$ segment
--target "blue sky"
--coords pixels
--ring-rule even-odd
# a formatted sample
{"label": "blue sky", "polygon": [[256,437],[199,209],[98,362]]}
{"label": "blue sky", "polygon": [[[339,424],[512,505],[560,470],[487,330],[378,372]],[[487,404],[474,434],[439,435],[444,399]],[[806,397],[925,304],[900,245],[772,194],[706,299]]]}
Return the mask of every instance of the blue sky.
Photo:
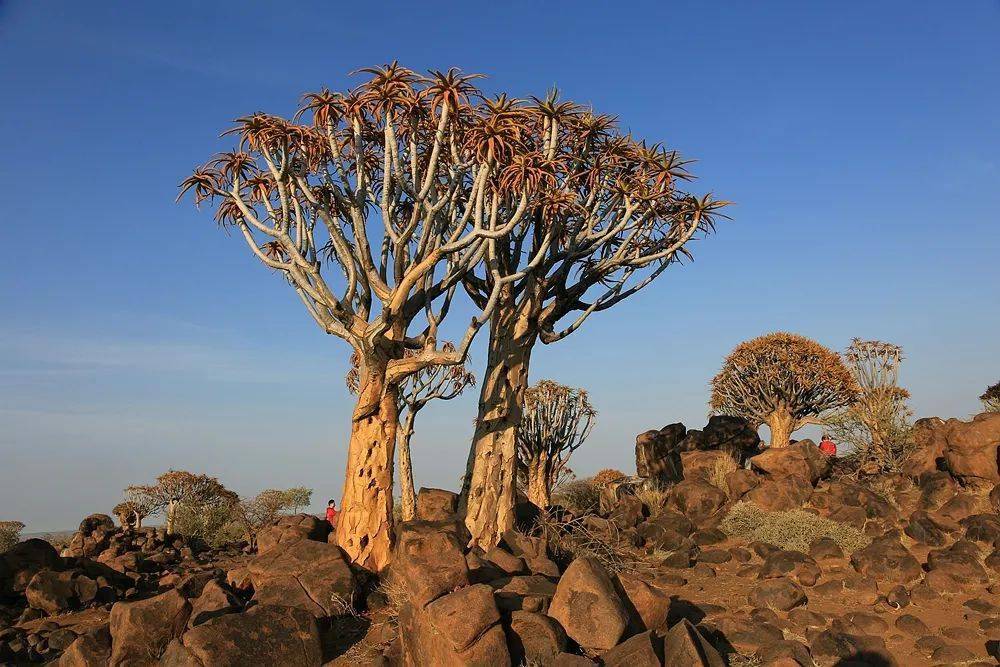
{"label": "blue sky", "polygon": [[[348,350],[343,342],[320,334],[289,289],[190,205],[173,205],[177,184],[193,166],[224,146],[217,136],[235,116],[258,110],[291,115],[303,91],[351,86],[350,70],[395,59],[414,69],[458,67],[490,75],[483,87],[524,97],[557,85],[567,97],[619,116],[625,128],[698,159],[699,187],[736,202],[730,222],[695,247],[696,262],[672,269],[642,294],[595,318],[569,339],[536,351],[531,375],[588,388],[600,413],[598,426],[572,466],[584,475],[607,465],[632,470],[634,435],[677,420],[698,428],[706,419],[709,378],[739,341],[776,329],[795,330],[840,350],[855,336],[895,341],[909,354],[902,373],[917,415],[967,416],[978,410],[977,395],[1000,376],[1000,1],[852,3],[738,0],[693,2],[605,3],[245,3],[0,2],[0,123],[5,141],[0,167],[5,245],[0,277],[0,519],[21,519],[35,532],[70,527],[89,511],[109,510],[127,484],[150,480],[170,467],[209,472],[240,492],[302,484],[316,488],[317,500],[339,496],[351,402],[343,383]],[[476,398],[472,395],[422,412],[414,445],[417,484],[456,487],[464,463]]]}

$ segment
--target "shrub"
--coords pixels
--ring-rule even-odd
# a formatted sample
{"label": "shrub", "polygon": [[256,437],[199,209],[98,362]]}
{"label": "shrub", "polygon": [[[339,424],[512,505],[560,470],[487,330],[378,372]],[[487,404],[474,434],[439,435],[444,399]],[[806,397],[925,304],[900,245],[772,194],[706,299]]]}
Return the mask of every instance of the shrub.
{"label": "shrub", "polygon": [[652,568],[651,564],[645,562],[640,558],[629,539],[623,535],[614,522],[608,522],[606,530],[595,530],[588,526],[585,518],[579,518],[569,521],[561,521],[551,513],[542,513],[538,523],[541,533],[555,560],[564,566],[580,557],[590,557],[598,561],[611,573],[644,571]]}
{"label": "shrub", "polygon": [[710,483],[723,491],[728,495],[729,489],[726,478],[730,473],[736,470],[740,467],[735,459],[728,455],[718,457],[709,472],[708,479]]}
{"label": "shrub", "polygon": [[712,380],[711,406],[715,413],[746,418],[754,427],[766,423],[771,431],[771,447],[786,447],[793,432],[810,423],[817,423],[823,414],[850,405],[857,397],[858,385],[838,354],[814,341],[796,334],[777,332],[740,343],[726,359],[721,370]]}
{"label": "shrub", "polygon": [[660,513],[667,503],[669,499],[672,485],[663,483],[653,479],[646,480],[646,481],[634,491],[634,496],[644,504],[649,510],[651,516],[655,516]]}
{"label": "shrub", "polygon": [[601,487],[594,483],[593,479],[574,480],[560,485],[553,491],[553,497],[555,504],[561,505],[579,514],[595,513],[599,510],[600,502]]}
{"label": "shrub", "polygon": [[833,538],[847,555],[868,545],[871,541],[862,531],[850,525],[838,522],[801,510],[768,512],[749,502],[737,502],[718,527],[728,535],[748,542],[761,541],[786,549],[807,552],[811,543],[820,538],[826,537]]}
{"label": "shrub", "polygon": [[990,387],[979,397],[983,404],[985,411],[990,412],[1000,412],[1000,381]]}
{"label": "shrub", "polygon": [[10,549],[20,541],[20,533],[26,525],[19,521],[0,521],[0,554],[4,553]]}
{"label": "shrub", "polygon": [[606,487],[615,482],[621,481],[627,477],[624,472],[614,469],[602,469],[591,478],[592,483],[601,488]]}

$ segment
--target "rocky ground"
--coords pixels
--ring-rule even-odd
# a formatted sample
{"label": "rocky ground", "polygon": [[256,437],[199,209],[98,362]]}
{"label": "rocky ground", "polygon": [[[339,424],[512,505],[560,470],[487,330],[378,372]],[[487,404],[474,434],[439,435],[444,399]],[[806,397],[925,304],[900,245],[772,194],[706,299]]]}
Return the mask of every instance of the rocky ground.
{"label": "rocky ground", "polygon": [[423,489],[418,496],[418,520],[400,525],[393,567],[380,578],[350,568],[324,522],[307,515],[284,517],[259,537],[256,555],[238,546],[214,551],[158,530],[124,531],[103,515],[88,516],[61,554],[43,540],[26,540],[0,559],[0,663],[54,662],[61,665],[407,664],[412,665],[996,665],[1000,632],[1000,479],[1000,415],[983,415],[970,422],[922,420],[917,427],[917,448],[899,475],[859,481],[839,476],[809,440],[782,450],[761,450],[755,433],[739,422],[716,417],[703,430],[688,430],[678,423],[637,437],[637,477],[604,482],[591,506],[566,495],[562,505],[543,515],[528,505],[518,507],[518,525],[492,550],[469,549],[452,492]]}

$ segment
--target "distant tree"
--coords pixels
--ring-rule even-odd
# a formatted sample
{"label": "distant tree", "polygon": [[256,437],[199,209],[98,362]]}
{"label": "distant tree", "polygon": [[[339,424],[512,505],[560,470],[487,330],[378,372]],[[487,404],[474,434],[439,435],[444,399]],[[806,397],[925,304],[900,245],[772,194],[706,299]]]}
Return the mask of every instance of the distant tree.
{"label": "distant tree", "polygon": [[294,513],[298,513],[302,509],[306,508],[311,504],[312,500],[313,489],[305,487],[294,487],[281,491],[284,497],[284,508]]}
{"label": "distant tree", "polygon": [[837,353],[801,335],[781,332],[762,336],[740,344],[726,359],[721,370],[712,381],[711,407],[715,413],[743,417],[756,427],[767,423],[771,433],[771,447],[786,447],[793,432],[810,423],[822,423],[821,416],[852,404],[859,395],[859,386]]}
{"label": "distant tree", "polygon": [[[410,445],[415,426],[416,415],[431,400],[449,400],[461,394],[466,388],[475,384],[475,375],[462,364],[449,366],[437,365],[426,367],[408,377],[399,385],[399,404],[400,426],[397,430],[397,445],[400,469],[401,503],[400,513],[402,520],[409,521],[415,517],[415,492]],[[346,380],[349,391],[355,395],[359,388],[359,369],[357,356],[352,354],[351,369],[347,375]],[[447,351],[455,348],[452,344],[446,343],[441,347]]]}
{"label": "distant tree", "polygon": [[4,553],[10,549],[20,541],[20,533],[26,525],[19,521],[0,521],[0,554]]}
{"label": "distant tree", "polygon": [[177,509],[182,504],[192,508],[208,505],[232,502],[237,496],[222,485],[216,478],[201,474],[196,474],[185,471],[171,470],[157,477],[157,483],[153,486],[152,496],[158,509],[166,509],[166,528],[168,535],[174,532]]}
{"label": "distant tree", "polygon": [[904,357],[902,348],[893,344],[875,340],[867,341],[855,338],[843,355],[848,367],[860,389],[857,400],[841,410],[836,411],[825,420],[827,432],[836,440],[852,446],[848,456],[858,474],[872,474],[898,472],[908,450],[910,439],[910,411],[906,404],[910,393],[899,385],[899,367]]}
{"label": "distant tree", "polygon": [[260,530],[272,524],[279,516],[283,512],[294,507],[289,503],[302,498],[295,498],[285,490],[268,489],[261,492],[252,498],[239,500],[230,504],[232,515],[234,519],[240,526],[245,538],[253,550],[257,548],[257,537]]}
{"label": "distant tree", "polygon": [[596,413],[590,402],[586,391],[565,386],[550,380],[543,380],[526,389],[524,411],[517,433],[518,457],[528,499],[537,506],[544,509],[551,505],[551,492],[573,453],[583,444],[594,426]]}
{"label": "distant tree", "polygon": [[979,397],[983,404],[984,408],[987,412],[1000,412],[1000,381],[990,387]]}
{"label": "distant tree", "polygon": [[131,485],[124,490],[125,501],[115,508],[125,505],[131,512],[132,517],[129,523],[136,529],[140,529],[145,518],[162,510],[163,508],[161,495],[155,486],[139,485]]}
{"label": "distant tree", "polygon": [[[379,571],[388,563],[392,545],[392,470],[396,438],[399,385],[412,374],[430,366],[462,363],[473,337],[494,311],[501,290],[522,275],[519,270],[501,275],[494,259],[497,244],[531,215],[532,185],[510,177],[519,167],[508,147],[522,129],[504,111],[505,101],[485,101],[472,82],[478,77],[453,70],[424,77],[394,63],[361,71],[371,77],[359,87],[341,94],[325,90],[307,95],[302,109],[292,121],[261,113],[239,119],[232,132],[239,137],[239,149],[216,157],[181,184],[181,194],[192,191],[196,203],[214,200],[219,224],[237,231],[255,257],[288,281],[322,330],[345,340],[359,357],[359,393],[354,411],[337,543],[359,564]],[[438,331],[458,286],[471,269],[482,263],[492,285],[452,352],[438,347]]]}
{"label": "distant tree", "polygon": [[647,144],[618,129],[615,119],[559,98],[555,91],[544,98],[522,101],[503,98],[494,103],[496,117],[515,130],[496,138],[497,150],[509,156],[500,177],[501,207],[511,210],[517,193],[526,188],[530,195],[528,221],[497,242],[484,263],[473,268],[463,282],[468,295],[483,308],[499,290],[497,307],[492,313],[486,365],[480,391],[479,411],[460,502],[474,543],[488,549],[513,525],[517,461],[516,431],[521,421],[532,353],[538,341],[554,343],[577,331],[592,314],[610,309],[649,285],[668,268],[689,257],[691,241],[713,229],[726,202],[688,192],[684,182],[692,180],[688,160],[661,144]]}

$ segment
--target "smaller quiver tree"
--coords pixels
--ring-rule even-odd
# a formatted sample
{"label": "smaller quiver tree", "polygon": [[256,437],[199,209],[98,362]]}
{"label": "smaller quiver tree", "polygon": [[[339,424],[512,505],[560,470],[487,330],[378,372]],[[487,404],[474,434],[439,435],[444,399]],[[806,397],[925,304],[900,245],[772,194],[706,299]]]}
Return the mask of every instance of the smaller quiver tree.
{"label": "smaller quiver tree", "polygon": [[6,552],[19,542],[21,529],[22,531],[26,524],[19,521],[0,521],[0,554]]}
{"label": "smaller quiver tree", "polygon": [[529,501],[543,509],[551,505],[551,491],[560,475],[564,471],[573,452],[580,447],[589,435],[595,423],[596,413],[590,402],[586,391],[565,386],[550,380],[543,380],[525,390],[525,403],[523,415],[517,433],[517,449],[519,467]]}
{"label": "smaller quiver tree", "polygon": [[986,412],[1000,412],[1000,381],[990,387],[979,397]]}
{"label": "smaller quiver tree", "polygon": [[[124,490],[125,500],[117,506],[114,511],[120,518],[119,509],[127,509],[132,514],[127,523],[137,530],[142,528],[142,523],[145,518],[163,509],[160,495],[155,486],[143,485],[131,485]],[[125,526],[127,522],[123,520],[121,525]]]}
{"label": "smaller quiver tree", "polygon": [[232,502],[236,496],[228,490],[214,477],[182,471],[171,470],[157,478],[157,483],[153,488],[153,496],[158,507],[166,510],[166,528],[168,535],[174,532],[177,510],[182,504],[193,508],[215,504]]}
{"label": "smaller quiver tree", "polygon": [[291,492],[299,489],[280,490],[268,489],[261,492],[251,499],[236,499],[230,506],[234,520],[239,524],[247,541],[252,549],[257,550],[257,537],[260,530],[272,524],[282,512],[297,507],[294,503],[302,498],[296,498]]}
{"label": "smaller quiver tree", "polygon": [[838,354],[810,339],[796,334],[777,332],[740,343],[726,359],[721,370],[712,380],[711,407],[714,413],[743,417],[756,427],[766,424],[771,432],[771,447],[786,447],[792,433],[809,423],[821,423],[824,415],[852,404],[858,398],[859,386]]}
{"label": "smaller quiver tree", "polygon": [[867,475],[898,472],[910,445],[910,411],[907,405],[909,391],[899,386],[899,367],[904,357],[902,348],[893,344],[875,340],[867,341],[855,338],[843,356],[860,389],[857,400],[848,406],[835,412],[827,420],[827,429],[831,436],[851,447],[849,455],[855,473]]}
{"label": "smaller quiver tree", "polygon": [[[412,468],[411,441],[415,428],[416,415],[431,400],[450,400],[458,396],[468,387],[475,385],[475,376],[464,364],[427,366],[407,377],[399,386],[398,401],[399,427],[396,431],[396,444],[399,460],[399,477],[401,490],[400,509],[402,519],[406,522],[415,518],[415,487]],[[355,353],[351,358],[351,368],[346,377],[347,388],[353,394],[358,394],[360,374],[358,357]],[[441,347],[445,353],[454,352],[454,345],[446,342]]]}

